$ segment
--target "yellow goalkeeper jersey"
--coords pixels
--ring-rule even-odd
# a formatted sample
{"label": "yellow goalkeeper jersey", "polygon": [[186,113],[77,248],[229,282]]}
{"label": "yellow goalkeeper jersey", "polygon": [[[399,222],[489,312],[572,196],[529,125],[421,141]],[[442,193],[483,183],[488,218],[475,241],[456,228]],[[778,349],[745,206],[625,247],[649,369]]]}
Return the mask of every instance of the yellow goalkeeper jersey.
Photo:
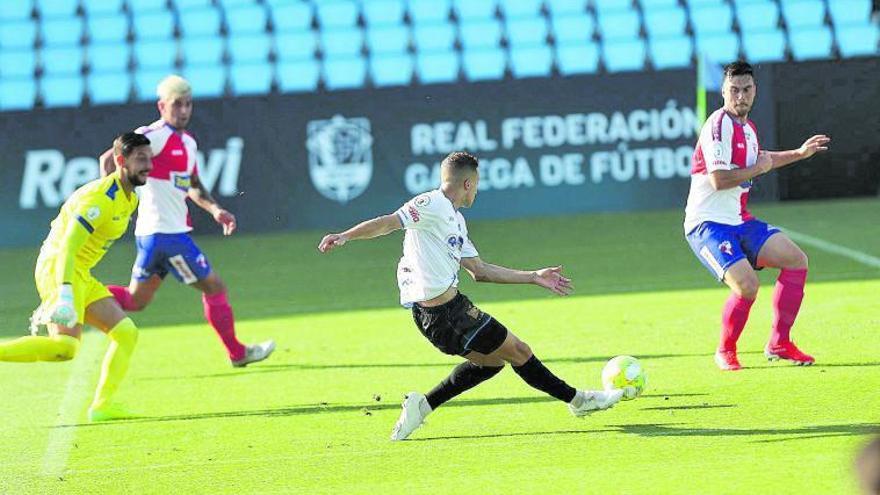
{"label": "yellow goalkeeper jersey", "polygon": [[76,190],[62,206],[58,215],[51,223],[51,230],[41,249],[40,258],[45,261],[56,262],[54,272],[58,283],[70,282],[74,272],[86,273],[101,260],[114,241],[121,237],[127,230],[131,215],[137,210],[138,198],[134,193],[126,194],[121,185],[118,171],[105,177],[88,183]]}

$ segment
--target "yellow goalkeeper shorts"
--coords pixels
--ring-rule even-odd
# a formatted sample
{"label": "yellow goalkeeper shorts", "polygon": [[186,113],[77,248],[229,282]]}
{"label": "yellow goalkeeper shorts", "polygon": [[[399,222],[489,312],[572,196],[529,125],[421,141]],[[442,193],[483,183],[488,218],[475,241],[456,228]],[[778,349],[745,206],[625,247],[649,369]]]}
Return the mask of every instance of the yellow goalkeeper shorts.
{"label": "yellow goalkeeper shorts", "polygon": [[[38,259],[35,271],[35,282],[41,300],[41,304],[34,313],[33,323],[42,325],[49,323],[49,317],[58,301],[59,293],[59,288],[55,274],[55,261],[54,257],[41,258]],[[102,299],[113,297],[109,289],[92,276],[90,272],[75,271],[74,278],[71,282],[74,296],[74,305],[77,315],[77,322],[81,324],[85,323],[85,311],[93,303]]]}

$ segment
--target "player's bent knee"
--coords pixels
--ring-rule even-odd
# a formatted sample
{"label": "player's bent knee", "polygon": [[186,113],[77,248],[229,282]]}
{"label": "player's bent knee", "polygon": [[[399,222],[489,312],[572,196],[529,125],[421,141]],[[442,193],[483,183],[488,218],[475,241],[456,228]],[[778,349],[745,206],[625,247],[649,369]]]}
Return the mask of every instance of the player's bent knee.
{"label": "player's bent knee", "polygon": [[528,345],[524,342],[517,339],[514,345],[515,352],[517,359],[520,363],[524,363],[530,359],[532,355],[532,351]]}
{"label": "player's bent knee", "polygon": [[132,346],[137,343],[139,331],[133,321],[129,318],[125,318],[115,325],[108,334],[111,339],[117,342],[121,345],[127,345]]}
{"label": "player's bent knee", "polygon": [[756,298],[759,290],[759,280],[755,277],[750,277],[743,280],[738,283],[736,288],[739,296],[743,298],[752,300]]}

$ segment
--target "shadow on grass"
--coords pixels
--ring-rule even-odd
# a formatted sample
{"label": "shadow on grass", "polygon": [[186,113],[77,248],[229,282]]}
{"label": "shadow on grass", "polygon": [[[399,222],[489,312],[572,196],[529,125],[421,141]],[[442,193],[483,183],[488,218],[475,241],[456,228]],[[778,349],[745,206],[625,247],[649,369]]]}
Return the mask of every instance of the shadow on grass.
{"label": "shadow on grass", "polygon": [[[89,423],[58,425],[51,428],[87,427],[147,423],[229,418],[260,417],[268,418],[331,413],[360,412],[364,414],[371,414],[376,411],[393,410],[401,409],[397,402],[391,402],[381,403],[375,402],[360,404],[334,404],[328,403],[300,405],[282,408],[257,410],[227,411],[148,417],[99,423]],[[545,396],[526,397],[454,400],[444,404],[442,408],[505,405],[513,405],[558,402],[555,398]],[[666,394],[664,395],[647,395],[642,397],[653,398],[686,397],[698,396],[707,394]]]}
{"label": "shadow on grass", "polygon": [[615,432],[618,430],[606,429],[597,429],[593,430],[567,430],[547,431],[525,432],[503,433],[493,434],[475,435],[446,436],[408,439],[407,442],[423,442],[445,440],[487,439],[494,438],[528,437],[537,436],[560,435],[573,435],[600,433],[611,432]]}
{"label": "shadow on grass", "polygon": [[720,408],[733,408],[738,406],[731,404],[719,404],[715,405],[711,404],[701,404],[699,405],[689,405],[675,406],[642,408],[641,411],[664,411],[687,410],[717,409]]}
{"label": "shadow on grass", "polygon": [[688,428],[675,427],[678,423],[669,424],[648,424],[606,425],[624,433],[636,435],[643,437],[717,437],[740,436],[784,436],[785,438],[754,440],[758,443],[765,443],[807,439],[844,436],[857,436],[874,434],[880,431],[880,423],[864,423],[806,426],[792,428],[762,429]]}
{"label": "shadow on grass", "polygon": [[807,366],[799,366],[792,363],[783,362],[766,364],[758,366],[748,366],[743,368],[743,370],[762,370],[770,368],[791,368],[795,369],[800,368],[804,368],[808,369],[813,368],[835,368],[839,367],[843,368],[856,367],[876,367],[880,366],[880,362],[876,361],[868,361],[864,362],[836,363],[820,363]]}
{"label": "shadow on grass", "polygon": [[[342,363],[320,364],[299,363],[281,364],[262,364],[243,370],[209,374],[181,376],[164,376],[143,378],[139,380],[150,381],[176,380],[183,379],[197,379],[247,376],[252,373],[274,373],[291,371],[314,370],[359,369],[393,369],[426,368],[437,367],[450,369],[459,363],[456,362],[440,362],[436,363],[368,363],[350,364]],[[542,359],[542,362],[549,364],[594,363],[606,362],[610,356],[590,356],[588,357],[575,357]],[[698,357],[704,357],[711,358],[712,353],[701,353],[697,354],[667,354],[637,355],[639,359],[644,361],[658,359]],[[739,354],[753,354],[758,352],[742,352]]]}

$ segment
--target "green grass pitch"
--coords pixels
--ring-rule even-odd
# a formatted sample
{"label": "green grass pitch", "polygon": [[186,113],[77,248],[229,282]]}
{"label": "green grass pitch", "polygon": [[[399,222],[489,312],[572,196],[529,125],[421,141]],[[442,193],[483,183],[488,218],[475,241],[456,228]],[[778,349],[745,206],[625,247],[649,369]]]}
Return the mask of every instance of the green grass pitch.
{"label": "green grass pitch", "polygon": [[[350,244],[327,256],[316,253],[320,232],[198,240],[220,274],[228,283],[241,337],[249,341],[275,337],[279,348],[269,361],[242,370],[229,367],[217,338],[203,321],[198,293],[169,280],[147,312],[133,315],[142,330],[131,371],[118,398],[148,416],[141,420],[95,425],[83,424],[107,339],[93,331],[87,333],[79,356],[69,363],[0,364],[0,493],[258,493],[263,494],[380,493],[857,494],[851,465],[855,450],[880,429],[880,268],[804,244],[811,266],[807,295],[792,336],[818,362],[806,368],[764,361],[761,351],[770,330],[773,271],[761,274],[762,288],[740,345],[743,372],[722,374],[712,362],[720,309],[726,295],[693,256],[681,236],[680,210],[470,223],[471,234],[485,260],[528,269],[561,263],[574,280],[576,295],[561,299],[534,287],[462,283],[462,290],[521,337],[559,375],[578,387],[597,387],[604,361],[618,353],[639,356],[650,377],[644,396],[581,420],[572,417],[564,406],[527,386],[510,370],[443,406],[406,443],[387,440],[404,392],[430,389],[458,360],[438,353],[417,332],[407,311],[396,307],[395,267],[400,251],[400,236]],[[763,220],[880,258],[880,200],[755,205],[754,212]],[[36,249],[0,250],[0,335],[6,338],[22,334],[37,300],[31,279]],[[117,244],[95,274],[106,283],[127,281],[135,247],[127,240]]]}

